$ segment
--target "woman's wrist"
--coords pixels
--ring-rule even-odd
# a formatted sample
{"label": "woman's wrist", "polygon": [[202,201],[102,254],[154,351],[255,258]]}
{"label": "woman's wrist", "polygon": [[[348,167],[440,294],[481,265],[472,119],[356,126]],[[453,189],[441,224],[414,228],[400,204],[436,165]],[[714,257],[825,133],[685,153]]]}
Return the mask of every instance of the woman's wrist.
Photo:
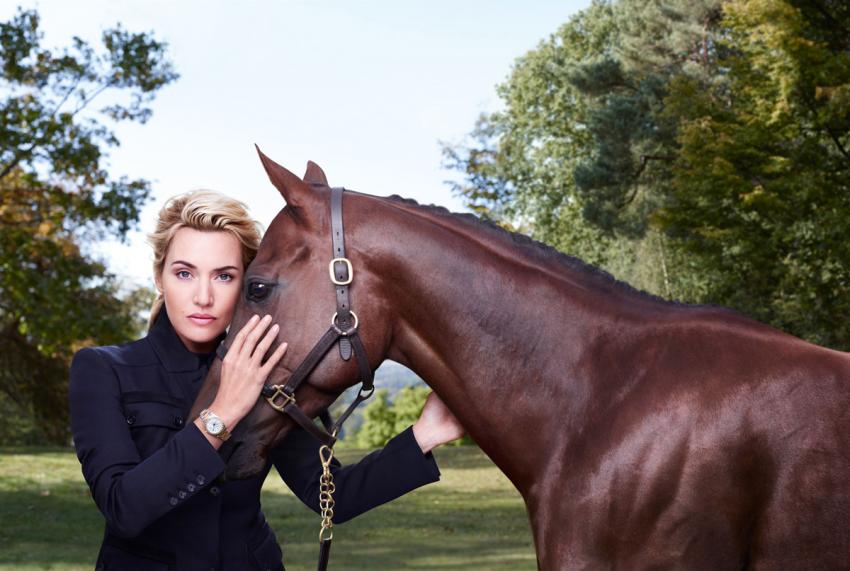
{"label": "woman's wrist", "polygon": [[434,441],[430,436],[430,432],[417,421],[417,422],[413,424],[412,430],[414,438],[422,451],[423,455],[428,453],[440,443]]}
{"label": "woman's wrist", "polygon": [[218,438],[208,433],[205,428],[202,420],[199,417],[194,420],[195,427],[196,426],[200,432],[207,440],[214,449],[218,450],[223,442]]}

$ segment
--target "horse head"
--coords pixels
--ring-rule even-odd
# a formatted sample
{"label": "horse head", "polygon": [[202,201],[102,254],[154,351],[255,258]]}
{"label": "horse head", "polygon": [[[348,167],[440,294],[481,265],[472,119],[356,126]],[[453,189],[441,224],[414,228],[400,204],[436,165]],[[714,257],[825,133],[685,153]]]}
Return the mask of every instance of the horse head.
{"label": "horse head", "polygon": [[[287,354],[266,381],[266,385],[284,385],[330,325],[336,309],[335,286],[330,279],[328,266],[332,256],[331,231],[331,189],[321,168],[310,161],[303,180],[267,157],[258,149],[261,161],[271,181],[287,203],[273,220],[264,236],[255,258],[246,270],[243,288],[229,331],[236,334],[254,314],[270,314],[280,326],[277,342],[289,342]],[[355,195],[347,192],[344,204],[345,238],[353,271],[350,298],[359,323],[358,333],[366,350],[370,367],[374,370],[385,357],[390,337],[390,321],[381,309],[382,292],[375,271],[377,254],[361,246],[369,236],[382,232],[379,223],[366,224],[366,204],[353,199]],[[263,469],[270,449],[280,443],[295,424],[287,414],[275,410],[264,398],[260,398],[252,410],[238,425],[220,451],[228,463],[227,478],[248,478]],[[344,360],[334,345],[295,392],[297,404],[311,419],[328,407],[346,389],[358,381],[357,359]],[[193,408],[193,416],[214,399],[220,381],[220,363],[218,359],[210,370]]]}

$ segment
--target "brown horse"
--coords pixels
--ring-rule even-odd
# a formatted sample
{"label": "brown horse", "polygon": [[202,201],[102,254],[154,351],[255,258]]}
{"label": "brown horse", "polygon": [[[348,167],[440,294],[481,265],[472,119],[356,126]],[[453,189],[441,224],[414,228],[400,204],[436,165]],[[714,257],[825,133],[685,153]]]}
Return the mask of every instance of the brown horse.
{"label": "brown horse", "polygon": [[[370,362],[376,368],[385,358],[400,362],[419,374],[446,403],[477,443],[514,484],[526,502],[540,569],[657,568],[720,569],[833,569],[850,567],[850,356],[806,342],[723,308],[673,303],[639,292],[578,260],[474,218],[400,199],[344,192],[345,240],[355,273],[350,293]],[[273,313],[290,348],[270,382],[282,384],[328,326],[335,304],[327,268],[331,257],[329,190],[324,173],[311,162],[303,181],[261,154],[263,165],[287,204],[272,222],[246,275],[246,295],[240,302],[232,325],[237,331],[253,313]],[[261,469],[268,452],[294,424],[261,399],[228,444],[228,476],[245,477]],[[308,414],[316,415],[357,379],[357,365],[330,351],[296,395]],[[219,362],[211,370],[194,409],[212,401],[218,384]],[[266,283],[267,298],[251,299],[253,283]]]}

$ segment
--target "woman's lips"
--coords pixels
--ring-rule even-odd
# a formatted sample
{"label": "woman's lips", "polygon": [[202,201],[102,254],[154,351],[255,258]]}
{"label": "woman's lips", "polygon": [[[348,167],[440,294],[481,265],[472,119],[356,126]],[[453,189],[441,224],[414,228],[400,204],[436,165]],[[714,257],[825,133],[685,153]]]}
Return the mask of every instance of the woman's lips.
{"label": "woman's lips", "polygon": [[205,317],[189,316],[188,318],[195,324],[203,326],[208,325],[217,319],[214,317]]}

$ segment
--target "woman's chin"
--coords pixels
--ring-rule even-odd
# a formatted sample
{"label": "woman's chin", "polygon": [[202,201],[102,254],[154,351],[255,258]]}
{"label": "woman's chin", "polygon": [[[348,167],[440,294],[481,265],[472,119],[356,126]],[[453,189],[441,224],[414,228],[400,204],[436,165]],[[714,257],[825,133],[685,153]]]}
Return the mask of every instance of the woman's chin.
{"label": "woman's chin", "polygon": [[194,352],[207,352],[215,349],[216,342],[219,335],[225,331],[225,329],[217,325],[213,328],[208,326],[200,327],[187,327],[187,331],[181,332],[181,336],[187,348]]}

